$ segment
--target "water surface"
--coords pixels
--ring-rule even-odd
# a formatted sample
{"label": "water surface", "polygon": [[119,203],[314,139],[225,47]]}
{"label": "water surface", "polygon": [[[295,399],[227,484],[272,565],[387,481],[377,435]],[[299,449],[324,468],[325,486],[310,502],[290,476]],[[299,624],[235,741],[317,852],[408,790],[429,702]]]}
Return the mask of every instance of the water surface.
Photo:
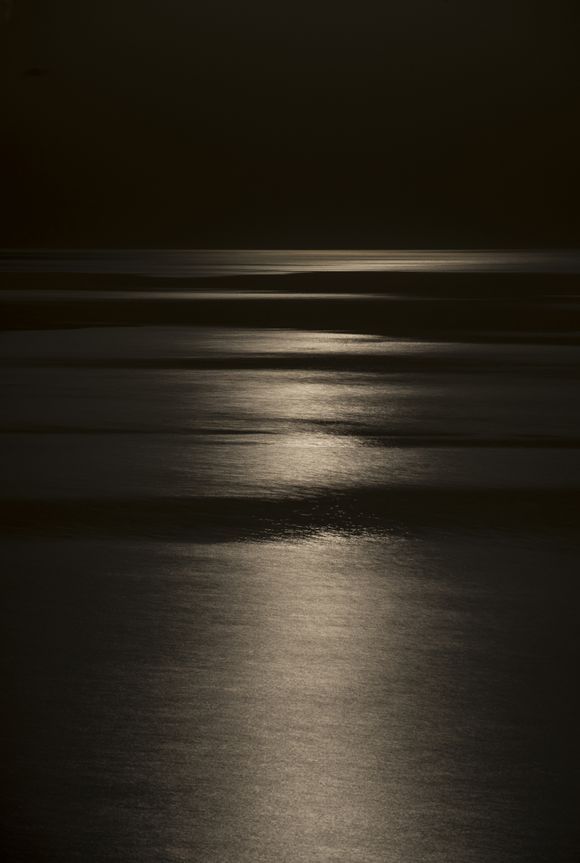
{"label": "water surface", "polygon": [[[571,863],[578,848],[576,694],[580,448],[577,383],[580,353],[571,317],[556,331],[523,300],[518,331],[495,314],[497,298],[450,300],[438,318],[417,297],[397,313],[386,288],[324,294],[314,297],[306,288],[278,295],[272,275],[267,296],[237,297],[234,287],[204,319],[206,297],[179,293],[188,316],[143,320],[142,295],[88,297],[84,289],[41,287],[49,314],[37,320],[38,297],[8,286],[0,342],[3,599],[7,701],[4,803],[8,816],[8,860],[264,863],[305,861]],[[345,302],[372,306],[362,317],[340,311],[340,327],[324,325]],[[555,286],[544,308],[557,305]],[[234,320],[236,303],[249,311]]]}

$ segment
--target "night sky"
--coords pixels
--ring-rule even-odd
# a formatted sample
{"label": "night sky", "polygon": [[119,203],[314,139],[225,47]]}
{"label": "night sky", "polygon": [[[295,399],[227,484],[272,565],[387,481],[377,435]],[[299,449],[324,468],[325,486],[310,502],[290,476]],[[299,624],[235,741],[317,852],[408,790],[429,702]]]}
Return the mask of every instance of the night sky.
{"label": "night sky", "polygon": [[580,228],[580,12],[576,0],[413,0],[343,3],[212,0],[16,0],[4,4],[0,48],[3,89],[1,246],[233,247],[576,247]]}

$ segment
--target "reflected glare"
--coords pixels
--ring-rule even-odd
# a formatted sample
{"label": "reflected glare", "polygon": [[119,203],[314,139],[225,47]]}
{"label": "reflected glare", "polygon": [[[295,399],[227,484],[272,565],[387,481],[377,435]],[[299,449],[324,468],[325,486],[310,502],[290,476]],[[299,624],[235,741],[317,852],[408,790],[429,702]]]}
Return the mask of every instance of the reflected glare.
{"label": "reflected glare", "polygon": [[552,251],[507,250],[277,250],[243,249],[195,250],[32,250],[28,252],[0,250],[0,272],[72,272],[184,277],[191,276],[215,276],[322,272],[580,272],[580,254],[575,250]]}

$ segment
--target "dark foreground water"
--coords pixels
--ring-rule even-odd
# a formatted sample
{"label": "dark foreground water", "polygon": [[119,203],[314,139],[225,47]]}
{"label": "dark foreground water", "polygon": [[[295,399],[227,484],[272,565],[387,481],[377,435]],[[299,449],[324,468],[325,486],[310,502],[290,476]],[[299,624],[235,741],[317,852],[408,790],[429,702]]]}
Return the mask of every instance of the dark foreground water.
{"label": "dark foreground water", "polygon": [[2,400],[1,432],[2,618],[5,637],[3,801],[7,861],[138,861],[142,863],[300,863],[372,861],[378,863],[573,863],[579,847],[577,722],[580,441],[578,301],[571,281],[499,295],[491,280],[466,291],[419,289],[373,283],[294,282],[295,291],[271,277],[242,292],[231,279],[226,288],[126,285],[72,283],[4,283],[0,344]]}

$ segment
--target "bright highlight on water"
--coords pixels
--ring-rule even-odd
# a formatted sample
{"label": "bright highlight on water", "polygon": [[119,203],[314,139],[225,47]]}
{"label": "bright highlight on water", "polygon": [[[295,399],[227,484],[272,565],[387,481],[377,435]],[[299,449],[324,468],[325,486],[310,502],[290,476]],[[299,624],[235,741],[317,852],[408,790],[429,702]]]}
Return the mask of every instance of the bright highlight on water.
{"label": "bright highlight on water", "polygon": [[178,277],[323,272],[580,272],[580,252],[572,250],[553,251],[496,250],[259,250],[70,250],[17,252],[8,250],[0,251],[0,272],[39,272],[120,273],[137,275]]}

